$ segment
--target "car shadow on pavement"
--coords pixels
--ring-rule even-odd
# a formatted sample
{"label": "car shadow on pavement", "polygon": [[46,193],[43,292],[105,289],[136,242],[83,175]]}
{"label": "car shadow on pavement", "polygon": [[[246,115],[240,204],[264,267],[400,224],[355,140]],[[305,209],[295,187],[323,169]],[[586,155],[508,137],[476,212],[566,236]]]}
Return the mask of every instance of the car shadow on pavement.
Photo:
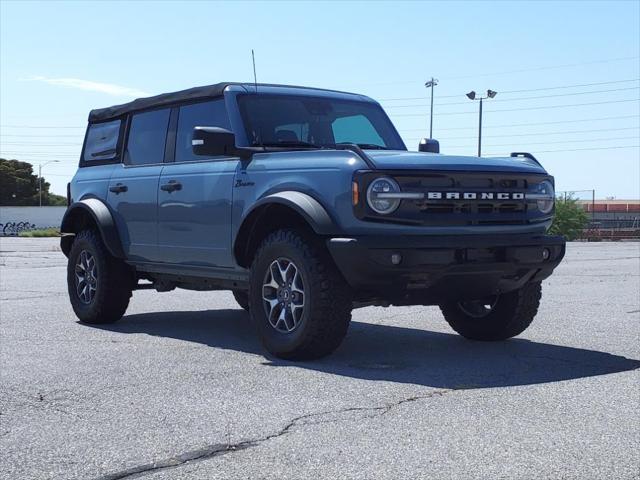
{"label": "car shadow on pavement", "polygon": [[503,342],[473,342],[454,334],[442,333],[419,329],[357,322],[352,322],[349,332],[340,348],[333,354],[321,360],[304,362],[283,361],[267,355],[260,343],[246,313],[241,310],[214,310],[186,312],[166,312],[128,315],[118,323],[93,327],[125,334],[144,334],[198,343],[212,347],[256,354],[265,355],[264,366],[304,368],[327,373],[361,379],[417,384],[440,388],[481,388],[536,384],[596,376],[632,370],[640,367],[640,361],[599,351],[530,341],[518,338]]}

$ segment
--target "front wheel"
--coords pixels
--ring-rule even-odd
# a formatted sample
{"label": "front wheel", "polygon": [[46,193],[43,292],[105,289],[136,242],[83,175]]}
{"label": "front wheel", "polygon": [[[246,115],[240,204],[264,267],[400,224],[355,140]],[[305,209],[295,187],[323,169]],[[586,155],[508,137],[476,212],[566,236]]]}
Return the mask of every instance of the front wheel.
{"label": "front wheel", "polygon": [[248,312],[249,310],[249,303],[248,292],[244,290],[232,290],[232,293],[236,301],[241,308]]}
{"label": "front wheel", "polygon": [[348,287],[325,250],[310,237],[293,230],[279,230],[269,235],[262,243],[253,261],[250,274],[249,304],[251,318],[256,325],[264,345],[269,352],[280,358],[300,360],[318,358],[329,354],[338,347],[346,334],[351,317],[352,303]]}
{"label": "front wheel", "polygon": [[445,319],[456,332],[465,337],[473,340],[490,341],[504,340],[518,335],[525,331],[534,319],[540,303],[541,295],[541,282],[535,282],[526,285],[519,290],[479,300],[451,302],[439,305]]}

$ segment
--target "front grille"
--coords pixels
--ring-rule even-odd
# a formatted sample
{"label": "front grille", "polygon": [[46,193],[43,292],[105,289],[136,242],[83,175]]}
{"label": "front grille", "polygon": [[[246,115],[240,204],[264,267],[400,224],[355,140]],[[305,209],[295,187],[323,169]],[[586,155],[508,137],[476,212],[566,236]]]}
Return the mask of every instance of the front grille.
{"label": "front grille", "polygon": [[[428,173],[422,172],[405,172],[399,171],[388,174],[395,179],[403,192],[425,194],[423,199],[404,199],[398,209],[390,215],[379,215],[363,205],[356,209],[357,217],[370,220],[389,222],[400,222],[408,224],[441,226],[456,225],[519,225],[547,220],[551,216],[543,214],[538,210],[536,200],[526,200],[526,192],[531,192],[535,185],[549,177],[545,175],[459,172]],[[380,172],[366,172],[360,179],[362,191],[366,191],[369,182],[380,175]],[[509,198],[497,198],[499,193],[509,193]],[[428,197],[429,193],[441,195],[441,198],[435,199]],[[462,197],[465,193],[476,196],[471,199]],[[447,198],[457,193],[461,198]],[[521,195],[523,198],[512,198],[515,194]],[[492,194],[494,198],[483,198],[487,195]]]}

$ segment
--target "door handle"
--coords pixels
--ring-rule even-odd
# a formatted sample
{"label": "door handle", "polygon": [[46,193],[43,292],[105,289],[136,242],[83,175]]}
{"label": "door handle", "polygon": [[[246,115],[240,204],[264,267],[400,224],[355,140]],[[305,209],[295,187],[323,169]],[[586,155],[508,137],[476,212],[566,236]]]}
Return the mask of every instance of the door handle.
{"label": "door handle", "polygon": [[165,191],[170,193],[174,191],[180,190],[182,189],[182,185],[181,183],[174,180],[171,180],[167,183],[160,186],[161,190]]}
{"label": "door handle", "polygon": [[127,192],[128,191],[128,187],[125,185],[121,183],[119,183],[114,186],[109,187],[109,190],[114,193],[118,194],[123,192]]}

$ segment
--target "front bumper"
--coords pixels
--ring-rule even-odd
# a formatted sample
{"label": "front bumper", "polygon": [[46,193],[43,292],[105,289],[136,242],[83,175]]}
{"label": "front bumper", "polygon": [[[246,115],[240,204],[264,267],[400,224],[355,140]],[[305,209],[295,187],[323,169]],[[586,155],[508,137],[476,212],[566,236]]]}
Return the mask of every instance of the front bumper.
{"label": "front bumper", "polygon": [[437,304],[447,300],[476,299],[515,290],[532,281],[539,281],[548,277],[563,258],[565,251],[565,242],[562,237],[545,235],[460,235],[456,236],[363,236],[327,239],[327,246],[337,266],[353,290],[357,300],[381,300],[396,304]]}

